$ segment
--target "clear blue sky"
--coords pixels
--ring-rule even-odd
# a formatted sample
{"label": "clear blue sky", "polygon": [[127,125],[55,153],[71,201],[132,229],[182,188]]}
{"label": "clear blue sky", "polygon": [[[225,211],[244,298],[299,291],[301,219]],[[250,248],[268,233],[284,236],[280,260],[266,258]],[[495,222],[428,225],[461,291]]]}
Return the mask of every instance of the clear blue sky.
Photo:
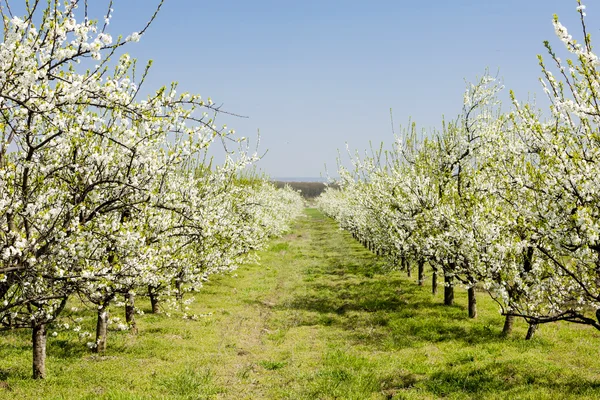
{"label": "clear blue sky", "polygon": [[[211,97],[229,111],[249,116],[248,120],[223,118],[239,135],[254,137],[260,128],[262,149],[269,152],[259,164],[262,170],[274,177],[306,176],[317,177],[324,172],[324,163],[334,173],[338,148],[344,151],[346,141],[352,149],[367,149],[370,143],[393,142],[389,110],[393,109],[396,130],[410,118],[422,127],[439,127],[443,115],[450,119],[460,112],[465,80],[473,80],[488,68],[502,77],[507,88],[513,89],[522,100],[535,93],[541,93],[536,55],[545,52],[542,42],[549,39],[558,47],[551,21],[554,12],[574,34],[580,32],[575,0],[498,0],[362,1],[318,0],[290,1],[272,0],[234,1],[167,0],[156,22],[138,44],[129,46],[130,55],[144,61],[153,58],[154,64],[146,89],[178,80],[181,89]],[[117,0],[114,5],[115,13],[110,29],[113,34],[134,32],[151,13],[155,0]],[[590,30],[600,40],[597,21],[600,16],[600,8],[589,2],[587,11]]]}

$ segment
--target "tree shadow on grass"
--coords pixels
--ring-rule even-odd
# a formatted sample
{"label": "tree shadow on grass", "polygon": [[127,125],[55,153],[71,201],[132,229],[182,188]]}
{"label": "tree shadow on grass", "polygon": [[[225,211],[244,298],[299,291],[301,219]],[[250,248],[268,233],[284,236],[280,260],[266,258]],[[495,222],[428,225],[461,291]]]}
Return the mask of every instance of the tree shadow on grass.
{"label": "tree shadow on grass", "polygon": [[549,391],[562,398],[566,394],[572,396],[593,395],[597,396],[600,389],[600,382],[584,378],[573,373],[567,373],[541,361],[533,361],[529,363],[525,362],[516,363],[512,361],[493,361],[478,367],[470,366],[466,364],[436,372],[421,382],[421,386],[431,393],[439,397],[446,397],[456,393],[462,393],[474,398],[481,398],[488,394],[493,393],[497,395],[503,392],[511,392],[506,394],[507,398],[512,398],[524,396],[531,399],[531,393],[539,390],[545,393]]}
{"label": "tree shadow on grass", "polygon": [[[475,321],[468,319],[466,307],[462,305],[444,306],[440,295],[433,299],[428,288],[420,287],[395,273],[384,275],[377,273],[370,278],[368,272],[373,272],[373,265],[363,268],[353,262],[344,273],[342,264],[314,268],[315,280],[306,284],[302,292],[291,296],[287,301],[272,307],[285,312],[293,310],[294,325],[331,326],[350,344],[383,352],[407,349],[418,349],[435,344],[455,358],[452,362],[437,364],[426,374],[418,375],[413,386],[437,398],[457,395],[469,398],[482,398],[489,396],[496,398],[531,398],[531,393],[568,393],[573,396],[597,395],[600,390],[600,382],[557,367],[555,362],[543,358],[529,360],[519,355],[534,348],[533,357],[540,351],[550,351],[553,345],[551,341],[541,338],[528,342],[516,338],[508,339],[501,335],[502,317],[482,315]],[[496,360],[488,355],[505,352],[516,355],[512,359]],[[394,393],[414,389],[398,386]],[[465,302],[465,293],[457,293],[461,303]]]}
{"label": "tree shadow on grass", "polygon": [[89,354],[89,349],[82,343],[76,340],[70,339],[61,339],[59,340],[55,340],[49,341],[48,354],[53,357],[63,359],[70,359],[72,358],[79,359],[84,356]]}
{"label": "tree shadow on grass", "polygon": [[[324,276],[306,284],[308,291],[293,297],[280,307],[304,312],[295,317],[298,325],[317,325],[336,326],[348,331],[349,336],[361,344],[379,347],[383,346],[397,348],[418,347],[428,342],[459,341],[467,344],[506,341],[501,335],[500,326],[490,327],[481,322],[473,324],[468,320],[466,307],[460,305],[444,306],[440,299],[434,300],[426,289],[410,283],[396,274],[382,274],[381,266],[374,263],[361,268],[360,264],[351,263],[346,270],[339,264],[323,268]],[[318,270],[313,272],[317,276]]]}
{"label": "tree shadow on grass", "polygon": [[310,290],[310,294],[295,296],[287,305],[288,308],[300,310],[313,311],[321,313],[334,313],[339,315],[343,315],[350,311],[372,312],[381,311],[395,311],[405,305],[405,301],[394,291],[388,290],[395,282],[370,281],[363,281],[359,283],[332,281],[328,284],[323,284],[315,283],[309,286]]}
{"label": "tree shadow on grass", "polygon": [[[18,329],[10,331],[8,335],[0,343],[0,359],[5,358],[9,359],[14,357],[20,360],[31,360],[32,354],[31,329]],[[83,344],[72,338],[55,338],[51,336],[50,329],[47,339],[47,354],[48,358],[67,360],[73,359],[78,360],[84,355],[88,353],[88,349]],[[23,363],[19,363],[17,367],[4,368],[0,368],[0,382],[10,379],[27,380],[31,379],[31,370]]]}
{"label": "tree shadow on grass", "polygon": [[0,341],[0,355],[9,354],[12,352],[19,353],[31,350],[31,329],[16,329],[13,330],[2,332],[2,336],[6,336],[5,340]]}
{"label": "tree shadow on grass", "polygon": [[[332,275],[350,277],[356,276],[361,277],[365,276],[371,278],[379,274],[387,277],[392,270],[384,262],[380,261],[374,262],[368,258],[361,257],[359,254],[356,257],[352,257],[352,261],[345,262],[341,262],[337,260],[331,260],[329,267],[319,269],[320,274],[325,276]],[[367,264],[365,267],[365,260]]]}

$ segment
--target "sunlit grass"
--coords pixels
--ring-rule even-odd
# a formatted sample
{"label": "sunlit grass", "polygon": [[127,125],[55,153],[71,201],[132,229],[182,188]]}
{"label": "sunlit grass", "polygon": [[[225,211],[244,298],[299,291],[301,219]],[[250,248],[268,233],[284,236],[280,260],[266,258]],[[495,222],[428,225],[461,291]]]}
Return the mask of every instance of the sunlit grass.
{"label": "sunlit grass", "polygon": [[[29,331],[17,331],[0,335],[0,398],[37,399],[345,399],[530,398],[535,399],[600,398],[600,368],[597,363],[600,334],[591,328],[563,324],[543,325],[532,341],[523,341],[527,325],[518,322],[510,339],[501,337],[502,319],[494,303],[483,293],[478,293],[479,318],[471,321],[467,316],[465,291],[457,290],[455,307],[443,307],[441,295],[433,297],[428,286],[420,287],[401,273],[392,271],[317,211],[309,209],[290,234],[273,242],[261,255],[261,264],[245,266],[234,275],[214,277],[196,297],[190,312],[205,316],[196,321],[184,320],[177,312],[171,317],[147,314],[138,317],[139,335],[110,331],[107,355],[93,356],[76,334],[64,332],[49,340],[48,379],[42,382],[30,380]],[[93,319],[89,314],[84,320],[84,329],[93,330]],[[148,304],[141,302],[142,310],[149,311]],[[113,315],[122,314],[122,310],[113,309]]]}

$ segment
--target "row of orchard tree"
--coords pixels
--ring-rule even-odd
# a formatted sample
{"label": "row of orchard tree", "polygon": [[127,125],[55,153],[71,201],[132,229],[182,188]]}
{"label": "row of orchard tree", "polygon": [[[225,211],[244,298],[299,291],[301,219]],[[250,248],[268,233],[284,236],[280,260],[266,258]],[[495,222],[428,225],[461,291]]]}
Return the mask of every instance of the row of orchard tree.
{"label": "row of orchard tree", "polygon": [[546,42],[546,47],[557,72],[553,74],[540,56],[543,89],[550,99],[550,114],[546,118],[531,105],[518,103],[511,91],[512,106],[509,112],[502,112],[496,95],[502,88],[496,80],[487,76],[467,86],[462,114],[455,120],[444,124],[442,131],[420,136],[413,126],[397,139],[392,151],[375,151],[363,157],[353,156],[354,170],[340,168],[340,190],[328,189],[319,199],[320,208],[373,250],[388,257],[396,266],[418,267],[418,282],[423,285],[424,267],[431,267],[435,293],[438,278],[444,280],[444,304],[452,304],[455,284],[468,288],[470,317],[477,316],[475,287],[483,288],[496,300],[506,318],[504,332],[509,334],[515,317],[524,317],[530,325],[529,338],[538,324],[562,320],[600,328],[600,246],[600,73],[598,57],[594,54],[585,23],[585,6],[578,5],[584,37],[579,44],[555,16],[555,32],[573,58],[563,62]]}
{"label": "row of orchard tree", "polygon": [[[280,235],[303,206],[299,194],[287,188],[277,189],[263,178],[243,178],[243,169],[258,158],[248,152],[244,139],[233,139],[233,132],[215,126],[214,117],[219,111],[210,101],[189,93],[177,94],[175,84],[163,87],[143,99],[139,91],[149,69],[136,70],[136,61],[119,51],[125,44],[139,40],[149,26],[124,38],[114,38],[106,31],[112,15],[112,1],[100,21],[90,18],[87,2],[74,0],[64,2],[31,0],[12,8],[7,1],[0,8],[4,24],[0,55],[0,323],[2,329],[28,328],[32,330],[33,377],[44,378],[47,331],[75,295],[97,311],[96,341],[90,344],[97,351],[105,351],[109,306],[115,302],[124,303],[128,326],[135,331],[135,295],[149,295],[154,309],[181,300],[185,291],[198,289],[209,274],[231,270],[274,235]],[[214,140],[224,147],[225,160],[220,166],[210,162],[206,151]],[[23,9],[24,17],[17,17],[15,9]]]}

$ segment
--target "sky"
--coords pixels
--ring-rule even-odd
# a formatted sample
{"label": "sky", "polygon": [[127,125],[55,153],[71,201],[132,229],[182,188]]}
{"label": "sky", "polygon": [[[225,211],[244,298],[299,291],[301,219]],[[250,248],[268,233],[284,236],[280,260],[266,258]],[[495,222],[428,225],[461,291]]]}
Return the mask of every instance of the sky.
{"label": "sky", "polygon": [[[537,54],[545,54],[543,40],[550,40],[557,49],[562,46],[554,34],[551,17],[557,12],[561,21],[577,37],[581,30],[576,0],[431,0],[427,1],[383,0],[360,1],[322,0],[285,1],[279,0],[225,0],[209,2],[194,0],[166,0],[157,18],[139,43],[132,44],[125,50],[142,62],[152,59],[153,65],[146,86],[147,91],[177,80],[180,89],[211,98],[225,110],[248,118],[221,116],[216,120],[255,142],[260,130],[260,153],[267,152],[258,164],[259,169],[272,177],[316,177],[336,174],[338,151],[344,156],[347,147],[361,151],[381,143],[392,144],[396,133],[411,120],[424,129],[440,128],[442,118],[454,119],[461,111],[465,81],[474,81],[487,69],[502,78],[507,89],[513,89],[521,102],[541,93]],[[152,14],[158,0],[114,0],[114,17],[108,30],[114,35],[138,31]],[[600,7],[588,1],[588,30],[598,37]],[[103,0],[92,0],[96,4],[108,4]]]}

